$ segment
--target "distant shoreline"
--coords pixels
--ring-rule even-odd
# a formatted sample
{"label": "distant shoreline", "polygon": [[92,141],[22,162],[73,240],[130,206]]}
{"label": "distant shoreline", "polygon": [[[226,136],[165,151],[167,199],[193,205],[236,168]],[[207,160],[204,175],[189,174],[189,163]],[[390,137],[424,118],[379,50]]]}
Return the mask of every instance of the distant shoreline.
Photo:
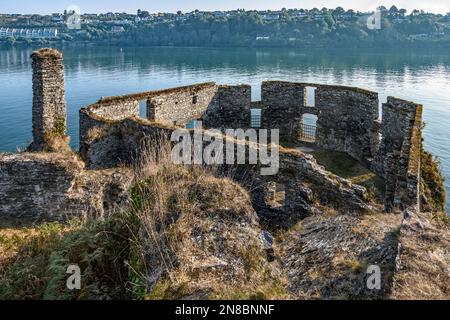
{"label": "distant shoreline", "polygon": [[103,41],[50,41],[35,43],[34,42],[28,43],[24,41],[18,41],[12,45],[4,41],[0,41],[0,48],[5,49],[17,47],[21,48],[25,47],[30,48],[55,47],[103,47],[144,48],[214,48],[218,49],[223,48],[240,48],[263,49],[316,49],[339,50],[346,50],[351,49],[360,50],[368,50],[366,49],[381,51],[403,49],[411,49],[423,51],[428,50],[444,49],[446,50],[450,49],[450,42],[427,42],[421,43],[417,42],[407,44],[405,43],[389,45],[385,43],[365,43],[361,42],[351,46],[335,43],[322,43],[315,45],[308,44],[292,46],[276,45],[234,45],[228,46],[212,45],[196,46],[174,45],[161,45],[135,44],[119,42]]}

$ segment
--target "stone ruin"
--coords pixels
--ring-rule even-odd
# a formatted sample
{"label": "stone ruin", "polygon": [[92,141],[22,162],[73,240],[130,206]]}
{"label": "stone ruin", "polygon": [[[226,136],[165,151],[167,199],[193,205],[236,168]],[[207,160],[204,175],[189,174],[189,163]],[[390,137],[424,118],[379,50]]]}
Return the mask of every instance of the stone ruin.
{"label": "stone ruin", "polygon": [[[145,140],[162,134],[168,135],[176,129],[183,128],[193,120],[202,120],[204,128],[252,128],[252,113],[260,115],[258,127],[270,129],[280,129],[281,144],[301,145],[308,142],[322,149],[344,152],[369,167],[386,180],[385,211],[404,210],[420,210],[420,169],[422,106],[415,103],[391,97],[382,105],[383,117],[380,121],[378,93],[353,87],[277,81],[262,82],[262,101],[252,101],[250,85],[221,85],[206,83],[158,91],[151,91],[117,97],[101,98],[98,102],[79,110],[80,150],[68,160],[61,156],[30,153],[0,156],[0,215],[39,217],[47,219],[62,219],[68,215],[107,215],[126,198],[126,191],[134,178],[126,167],[138,158]],[[367,190],[327,171],[317,163],[313,157],[299,151],[280,148],[280,174],[265,177],[253,175],[252,181],[258,186],[252,194],[255,209],[261,217],[283,220],[296,219],[314,212],[311,199],[315,194],[323,203],[332,202],[338,210],[359,211],[372,210],[366,199]],[[54,50],[44,49],[33,53],[33,142],[29,151],[46,151],[46,134],[60,131],[66,120],[62,55]],[[303,119],[306,114],[317,116],[313,139],[304,139],[305,124]],[[283,201],[269,200],[268,194],[282,189]],[[147,120],[139,117],[140,102],[146,102]],[[310,92],[315,96],[313,106],[308,103]]]}
{"label": "stone ruin", "polygon": [[64,82],[64,67],[62,61],[63,56],[59,51],[51,49],[44,49],[35,52],[31,55],[33,74],[32,78],[33,100],[32,114],[33,134],[33,142],[29,149],[33,151],[43,151],[51,148],[48,141],[54,136],[65,137],[66,125],[66,106]]}

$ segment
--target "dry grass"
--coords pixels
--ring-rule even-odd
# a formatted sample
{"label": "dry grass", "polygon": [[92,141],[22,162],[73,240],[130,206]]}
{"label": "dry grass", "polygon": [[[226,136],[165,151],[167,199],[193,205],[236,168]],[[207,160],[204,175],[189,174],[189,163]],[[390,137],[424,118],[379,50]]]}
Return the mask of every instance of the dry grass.
{"label": "dry grass", "polygon": [[135,169],[137,181],[133,189],[133,200],[132,211],[141,227],[140,233],[142,246],[140,250],[144,267],[140,266],[141,273],[147,272],[155,280],[146,299],[175,299],[193,296],[200,298],[229,299],[252,298],[256,294],[258,298],[271,298],[285,296],[280,274],[268,264],[265,252],[258,237],[259,233],[258,219],[251,205],[250,196],[244,189],[228,178],[218,177],[216,169],[199,166],[183,166],[173,164],[171,157],[171,144],[162,137],[159,141],[149,141],[150,148],[142,154]]}
{"label": "dry grass", "polygon": [[86,140],[87,138],[87,142],[90,143],[103,137],[104,133],[105,130],[99,127],[93,127],[88,130]]}
{"label": "dry grass", "polygon": [[343,273],[351,271],[354,274],[358,274],[367,270],[368,265],[368,261],[361,261],[354,258],[342,252],[340,253],[336,253],[331,263],[336,273],[337,272],[341,272]]}
{"label": "dry grass", "polygon": [[408,220],[404,221],[400,233],[400,237],[401,245],[398,258],[398,269],[394,277],[395,283],[392,298],[412,300],[420,299],[435,300],[448,300],[450,297],[450,278],[449,274],[450,256],[450,231],[447,226],[440,224],[440,222],[433,220],[433,214],[420,213],[420,216],[414,216]]}
{"label": "dry grass", "polygon": [[51,253],[58,247],[64,234],[72,230],[72,226],[64,226],[57,224],[44,224],[35,226],[21,227],[15,227],[11,225],[0,228],[0,299],[39,299],[43,297],[47,281],[46,271]]}

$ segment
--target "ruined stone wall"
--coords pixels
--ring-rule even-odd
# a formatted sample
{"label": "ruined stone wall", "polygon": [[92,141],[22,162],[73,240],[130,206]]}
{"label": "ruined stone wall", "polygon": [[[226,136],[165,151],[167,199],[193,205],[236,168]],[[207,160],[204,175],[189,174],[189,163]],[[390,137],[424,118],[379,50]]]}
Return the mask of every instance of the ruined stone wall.
{"label": "ruined stone wall", "polygon": [[[407,112],[397,112],[398,106],[390,100],[384,107],[385,116],[381,126],[379,118],[377,93],[356,88],[302,83],[274,82],[264,82],[262,88],[262,102],[251,102],[251,87],[247,85],[229,86],[216,86],[212,84],[203,84],[174,89],[103,99],[96,104],[80,111],[80,128],[81,154],[90,169],[112,168],[122,164],[131,164],[139,158],[143,140],[154,138],[163,132],[167,137],[179,126],[191,120],[201,118],[205,128],[248,128],[250,124],[250,108],[259,107],[263,110],[262,119],[263,128],[280,128],[280,140],[298,142],[301,126],[302,116],[307,113],[317,115],[317,145],[321,148],[345,152],[361,161],[372,163],[376,172],[386,179],[386,203],[399,203],[403,201],[407,204],[418,199],[417,188],[420,178],[415,160],[410,157],[417,153],[410,150],[417,145],[409,142],[414,132],[417,141],[421,139],[421,132],[414,129],[414,125],[408,127],[408,119],[414,118],[419,124],[421,120],[406,107]],[[127,107],[126,102],[141,100],[146,97],[153,109],[155,121],[147,121],[136,116],[138,111],[136,104]],[[315,106],[306,106],[306,87],[315,87]],[[186,111],[184,106],[191,106],[194,90],[202,99],[195,101],[203,107]],[[380,148],[379,133],[382,125],[383,135],[387,137]]]}
{"label": "ruined stone wall", "polygon": [[218,87],[218,104],[214,105],[207,109],[206,113],[203,119],[205,127],[212,128],[216,128],[235,129],[240,128],[245,129],[250,127],[250,111],[252,102],[251,99],[251,85],[240,85],[228,86],[222,85]]}
{"label": "ruined stone wall", "polygon": [[355,88],[322,85],[317,87],[316,92],[316,107],[319,111],[317,123],[316,143],[318,147],[330,150],[345,152],[358,160],[363,161],[374,156],[373,152],[378,148],[379,140],[377,121],[379,117],[379,102],[377,93]]}
{"label": "ruined stone wall", "polygon": [[[313,157],[294,150],[285,151],[283,148],[280,152],[280,171],[274,175],[264,176],[260,174],[261,165],[227,165],[219,166],[219,173],[222,169],[225,176],[229,176],[247,186],[252,193],[253,204],[259,215],[271,223],[286,226],[308,215],[317,213],[315,207],[317,200],[326,205],[330,205],[344,211],[360,212],[371,209],[365,200],[367,189],[353,184],[326,171],[316,163]],[[103,133],[90,143],[85,159],[90,169],[101,169],[114,167],[123,164],[130,165],[139,160],[143,151],[147,148],[157,149],[157,143],[163,138],[170,139],[172,133],[177,127],[165,127],[158,123],[135,118],[129,118],[124,120],[109,124],[104,129]],[[283,194],[283,200],[275,199],[273,187],[281,186]],[[262,146],[253,144],[244,146],[247,157],[251,148],[256,150]],[[237,145],[235,145],[234,155],[237,164]],[[238,144],[244,144],[240,140]]]}
{"label": "ruined stone wall", "polygon": [[98,107],[91,108],[91,112],[97,116],[107,120],[122,120],[129,117],[134,116],[139,116],[139,101],[131,99],[132,100],[128,100],[118,101],[116,103],[112,102],[103,105],[101,99]]}
{"label": "ruined stone wall", "polygon": [[305,85],[300,83],[294,83],[278,81],[267,81],[262,83],[261,92],[262,102],[263,106],[262,119],[263,126],[267,128],[280,130],[280,139],[283,141],[289,141],[296,142],[301,133],[301,116],[302,116],[300,108],[304,106],[306,97],[305,92]]}
{"label": "ruined stone wall", "polygon": [[75,155],[55,153],[23,153],[19,154],[0,154],[0,217],[26,218],[36,220],[64,221],[72,217],[82,217],[99,218],[113,213],[116,208],[128,200],[128,191],[131,184],[132,176],[130,170],[122,169],[95,171],[85,171],[83,162]]}
{"label": "ruined stone wall", "polygon": [[259,166],[251,169],[247,166],[242,166],[241,170],[233,173],[233,177],[251,190],[253,205],[259,216],[268,224],[278,227],[289,228],[301,219],[314,214],[322,214],[319,205],[332,207],[341,212],[370,212],[375,210],[367,202],[367,191],[364,187],[354,184],[327,171],[317,163],[313,156],[291,150],[286,152],[280,151],[280,168],[277,175],[259,176]]}
{"label": "ruined stone wall", "polygon": [[180,126],[184,126],[192,120],[198,120],[203,116],[207,109],[217,109],[217,87],[215,83],[206,83],[204,84],[194,85],[186,87],[176,88],[163,91],[157,92],[150,97],[147,102],[147,118],[160,123]]}
{"label": "ruined stone wall", "polygon": [[166,138],[170,139],[171,133],[178,127],[166,127],[160,124],[137,118],[129,118],[124,120],[110,123],[105,123],[100,127],[95,127],[96,135],[85,141],[82,157],[89,169],[98,169],[113,168],[122,165],[130,165],[139,161],[143,148],[147,147],[144,141],[152,141],[154,143],[161,139]]}
{"label": "ruined stone wall", "polygon": [[[317,115],[317,145],[322,148],[346,152],[358,160],[370,160],[375,171],[386,179],[386,209],[419,206],[422,106],[407,101],[391,98],[383,106],[383,124],[378,121],[378,95],[372,92],[348,87],[274,81],[262,83],[262,102],[251,102],[251,89],[250,85],[218,86],[213,82],[165,90],[145,92],[117,97],[103,98],[95,104],[80,110],[80,155],[84,162],[80,161],[72,152],[21,154],[12,155],[0,154],[0,214],[62,221],[69,216],[100,216],[108,213],[126,198],[132,175],[129,170],[116,168],[136,163],[147,148],[156,148],[155,141],[170,137],[173,131],[196,119],[202,119],[208,128],[249,128],[251,121],[251,108],[262,108],[262,128],[279,129],[281,141],[298,142],[302,128],[302,115],[307,113]],[[325,171],[312,157],[296,151],[283,149],[280,153],[280,171],[271,177],[259,175],[260,165],[239,165],[235,170],[244,174],[233,174],[235,179],[245,184],[251,176],[254,205],[261,217],[287,220],[315,212],[315,201],[347,211],[371,210],[366,200],[366,189]],[[47,151],[47,135],[64,135],[66,124],[66,107],[64,95],[64,72],[61,53],[51,49],[44,49],[33,53],[33,143],[30,150]],[[316,87],[314,107],[307,106],[307,87]],[[147,101],[148,120],[139,118],[139,101]],[[246,145],[246,155],[252,149],[262,150],[262,145]],[[384,137],[380,147],[379,140],[380,126]],[[284,194],[280,198],[273,194]]]}
{"label": "ruined stone wall", "polygon": [[105,126],[110,123],[128,118],[128,117],[139,116],[139,101],[132,98],[126,99],[119,99],[116,101],[110,101],[104,102],[101,100],[96,104],[79,110],[79,119],[80,153],[83,155],[85,151],[86,147],[90,140],[94,139]]}
{"label": "ruined stone wall", "polygon": [[66,107],[64,81],[64,67],[62,61],[62,55],[59,51],[52,49],[42,49],[31,54],[33,74],[32,78],[33,96],[32,116],[33,136],[33,142],[29,149],[35,151],[40,151],[45,149],[49,136],[65,136],[66,126]]}
{"label": "ruined stone wall", "polygon": [[420,160],[422,140],[421,128],[422,126],[422,106],[411,102],[391,97],[388,97],[387,101],[383,106],[382,139],[379,149],[372,164],[373,170],[386,179],[386,198],[385,203],[387,212],[397,208],[402,210],[411,206],[418,206],[419,200],[420,170]]}
{"label": "ruined stone wall", "polygon": [[[377,93],[356,88],[305,83],[295,83],[276,81],[268,81],[262,83],[263,126],[270,128],[279,128],[281,140],[296,143],[302,134],[302,118],[305,113],[318,116],[317,124],[316,143],[320,148],[345,152],[359,160],[363,160],[373,157],[379,143],[378,134],[379,126],[377,122],[379,117],[378,106],[378,97]],[[307,106],[307,87],[315,88],[315,106]]]}

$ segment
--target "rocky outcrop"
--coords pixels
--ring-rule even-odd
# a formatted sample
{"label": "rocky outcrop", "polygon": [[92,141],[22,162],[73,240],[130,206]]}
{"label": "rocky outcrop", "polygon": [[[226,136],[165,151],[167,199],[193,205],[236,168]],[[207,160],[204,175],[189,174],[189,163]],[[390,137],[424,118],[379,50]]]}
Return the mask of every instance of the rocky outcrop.
{"label": "rocky outcrop", "polygon": [[[161,291],[161,284],[166,284],[165,294],[170,294],[169,299],[178,298],[232,298],[240,294],[251,296],[256,294],[266,286],[275,284],[281,276],[276,263],[268,256],[273,252],[270,233],[261,231],[258,216],[252,207],[249,194],[239,185],[226,178],[217,178],[201,168],[191,168],[169,164],[160,166],[138,184],[135,191],[137,201],[134,207],[141,225],[141,235],[146,261],[148,291],[154,295]],[[150,181],[159,181],[157,186]],[[153,198],[143,196],[151,194]]]}
{"label": "rocky outcrop", "polygon": [[[300,222],[297,226],[283,235],[280,247],[282,263],[284,270],[287,274],[289,282],[289,291],[295,298],[302,299],[382,299],[389,296],[397,253],[398,229],[401,223],[401,217],[393,214],[377,214],[361,215],[338,214],[332,210],[323,214],[309,217]],[[366,285],[369,276],[367,272],[370,265],[378,266],[381,271],[381,287],[377,289],[371,289]]]}
{"label": "rocky outcrop", "polygon": [[[247,187],[251,190],[253,205],[259,216],[272,225],[279,227],[287,227],[300,219],[317,211],[315,204],[330,205],[343,212],[368,212],[373,211],[372,205],[366,201],[367,195],[366,188],[356,185],[327,171],[317,163],[314,157],[293,149],[281,149],[279,161],[280,169],[275,175],[261,176],[261,165],[238,165],[224,166],[227,176],[231,170],[234,179]],[[92,140],[84,139],[83,158],[89,169],[113,168],[121,164],[132,165],[149,149],[157,149],[157,144],[162,140],[169,140],[172,132],[178,128],[166,126],[134,117],[111,123],[100,123],[100,126],[94,126],[89,130],[98,132]],[[243,147],[247,155],[250,148],[248,144]],[[266,148],[267,146],[252,145],[252,148]],[[278,195],[282,196],[277,203],[273,202]],[[236,144],[234,155],[237,155],[238,144]],[[224,155],[228,154],[224,143]],[[87,109],[84,114],[89,114]],[[238,145],[243,145],[242,140]],[[209,134],[205,130],[203,134]]]}
{"label": "rocky outcrop", "polygon": [[343,213],[364,213],[376,211],[374,204],[367,200],[368,194],[366,188],[353,184],[349,181],[327,171],[317,163],[313,156],[305,154],[296,150],[280,150],[280,168],[278,174],[271,176],[260,176],[257,168],[241,169],[242,175],[234,174],[235,178],[251,190],[253,205],[259,215],[266,223],[275,228],[288,228],[300,220],[308,216],[322,213],[321,206],[329,206]]}
{"label": "rocky outcrop", "polygon": [[[425,213],[415,213],[408,209],[400,229],[398,250],[393,287],[390,298],[403,300],[408,299],[414,300],[419,299],[446,300],[450,299],[450,228],[440,220],[437,214]],[[443,212],[442,217],[447,216]]]}

